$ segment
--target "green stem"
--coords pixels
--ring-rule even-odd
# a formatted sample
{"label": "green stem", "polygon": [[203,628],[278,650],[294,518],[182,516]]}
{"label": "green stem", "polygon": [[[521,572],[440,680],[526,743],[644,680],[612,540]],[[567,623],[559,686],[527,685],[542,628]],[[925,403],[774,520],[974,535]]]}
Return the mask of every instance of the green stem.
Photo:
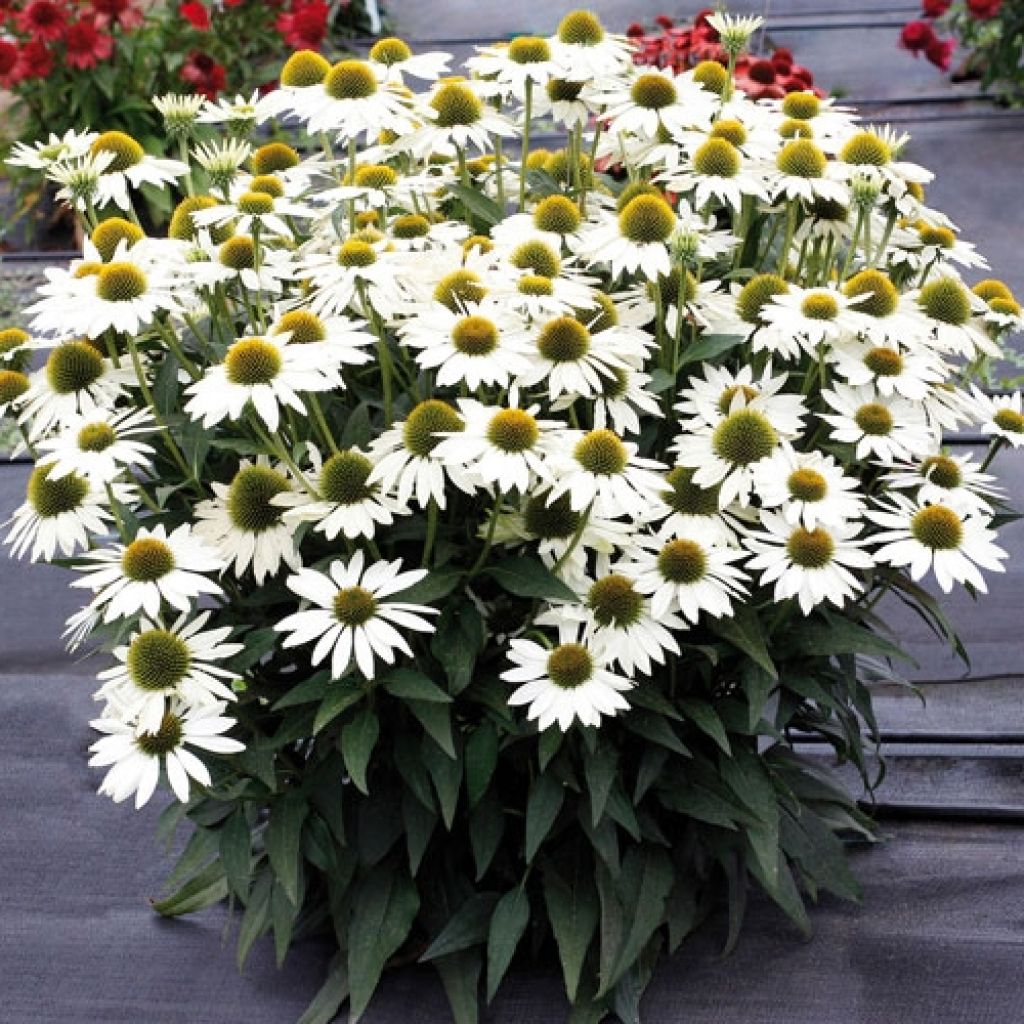
{"label": "green stem", "polygon": [[431,497],[428,504],[427,513],[427,531],[421,561],[421,567],[428,568],[435,543],[438,524],[439,510],[435,499]]}
{"label": "green stem", "polygon": [[474,578],[484,565],[491,550],[501,507],[502,492],[498,491],[495,496],[494,504],[491,511],[483,548],[467,574],[467,580]]}
{"label": "green stem", "polygon": [[313,414],[315,420],[326,443],[333,454],[339,454],[340,449],[335,441],[331,432],[321,405],[315,393],[307,393],[306,397]]}
{"label": "green stem", "polygon": [[532,113],[532,92],[533,84],[531,79],[527,79],[525,85],[523,138],[521,152],[519,195],[519,213],[525,209],[527,177],[527,166],[530,144],[530,132]]}
{"label": "green stem", "polygon": [[983,474],[992,462],[999,450],[1007,444],[1006,437],[998,436],[993,438],[988,451],[978,471]]}
{"label": "green stem", "polygon": [[566,549],[563,553],[557,560],[551,570],[555,575],[572,554],[580,542],[587,526],[589,522],[592,506],[590,505],[582,517],[578,526]]}
{"label": "green stem", "polygon": [[156,324],[157,329],[168,348],[189,375],[193,381],[200,379],[202,374],[192,361],[186,356],[174,335],[173,331],[167,323],[157,319]]}

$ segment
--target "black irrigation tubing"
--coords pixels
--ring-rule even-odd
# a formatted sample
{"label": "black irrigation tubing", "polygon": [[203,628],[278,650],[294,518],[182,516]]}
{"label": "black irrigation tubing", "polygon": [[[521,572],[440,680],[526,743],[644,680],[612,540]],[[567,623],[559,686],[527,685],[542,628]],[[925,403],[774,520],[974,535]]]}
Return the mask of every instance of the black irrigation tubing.
{"label": "black irrigation tubing", "polygon": [[[881,744],[930,747],[940,746],[1017,747],[1024,745],[1024,732],[965,732],[929,733],[910,731],[891,731],[881,730],[879,736]],[[793,731],[793,739],[801,745],[812,746],[832,746],[830,739],[818,734]],[[905,759],[924,756],[923,753],[894,755]],[[1019,761],[1017,754],[1011,754],[1007,757]]]}
{"label": "black irrigation tubing", "polygon": [[895,821],[899,820],[916,821],[945,821],[969,824],[986,824],[1019,825],[1024,824],[1024,807],[961,805],[956,804],[940,805],[910,802],[902,803],[883,801],[860,800],[857,805],[866,813],[879,820]]}

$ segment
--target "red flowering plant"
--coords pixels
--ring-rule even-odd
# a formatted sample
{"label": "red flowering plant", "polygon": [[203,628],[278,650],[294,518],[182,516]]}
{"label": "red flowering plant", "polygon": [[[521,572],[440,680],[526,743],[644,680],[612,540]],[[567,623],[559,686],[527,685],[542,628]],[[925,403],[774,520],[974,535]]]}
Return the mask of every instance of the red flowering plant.
{"label": "red flowering plant", "polygon": [[[56,156],[76,155],[74,149],[88,150],[91,127],[101,124],[128,135],[149,150],[161,130],[161,115],[150,100],[167,93],[200,95],[214,101],[223,94],[247,96],[274,86],[282,55],[290,50],[331,48],[329,39],[381,28],[376,0],[351,0],[338,6],[317,0],[8,0],[0,3],[0,92],[0,111],[0,153],[13,177],[25,166],[37,171]],[[40,197],[16,180],[23,212],[35,207]],[[170,210],[162,210],[160,189],[147,196],[153,220],[161,221]],[[26,146],[25,141],[47,139],[42,145]]]}
{"label": "red flowering plant", "polygon": [[[678,73],[708,61],[727,66],[728,56],[720,41],[718,32],[708,19],[714,12],[714,8],[705,8],[696,14],[691,24],[677,24],[667,15],[661,14],[654,19],[656,28],[649,30],[639,22],[630,25],[626,33],[636,46],[635,59],[636,64],[670,68]],[[778,99],[793,91],[811,91],[820,96],[825,94],[815,85],[812,71],[795,62],[792,52],[785,47],[763,47],[759,52],[744,53],[735,61],[734,84],[754,99]]]}
{"label": "red flowering plant", "polygon": [[967,55],[953,75],[955,80],[976,79],[1000,101],[1016,106],[1024,105],[1024,0],[922,0],[921,17],[906,23],[901,32],[899,45],[917,57],[923,56],[944,71],[950,70],[958,44]]}

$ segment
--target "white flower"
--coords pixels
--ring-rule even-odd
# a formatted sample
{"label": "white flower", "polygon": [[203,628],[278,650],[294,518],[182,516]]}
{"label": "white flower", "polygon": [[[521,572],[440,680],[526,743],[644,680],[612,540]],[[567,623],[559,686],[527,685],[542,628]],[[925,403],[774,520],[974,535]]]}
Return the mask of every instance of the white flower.
{"label": "white flower", "polygon": [[274,626],[278,631],[291,633],[282,643],[287,648],[316,642],[311,657],[312,665],[318,665],[330,656],[332,677],[342,678],[353,659],[365,678],[372,679],[375,673],[375,658],[393,665],[396,651],[411,657],[413,653],[406,639],[395,627],[422,633],[434,632],[434,626],[422,616],[438,614],[437,610],[422,605],[383,600],[408,588],[426,576],[426,570],[401,571],[401,560],[376,562],[365,568],[363,551],[357,551],[347,563],[339,560],[331,563],[326,574],[306,568],[286,580],[289,589],[315,606],[287,617]]}
{"label": "white flower", "polygon": [[864,500],[858,493],[859,481],[845,475],[842,468],[833,457],[819,451],[797,452],[788,444],[783,444],[775,454],[759,463],[755,471],[755,490],[763,508],[779,509],[783,521],[790,525],[802,525],[812,532],[819,525],[834,527],[860,518],[864,507]]}
{"label": "white flower", "polygon": [[550,45],[546,39],[529,36],[521,36],[511,40],[506,44],[496,44],[476,47],[477,55],[469,58],[465,63],[468,68],[481,78],[494,83],[498,94],[521,101],[525,99],[528,82],[532,90],[538,90],[560,75],[560,65],[553,58]]}
{"label": "white flower", "polygon": [[801,351],[813,352],[823,342],[834,343],[844,336],[857,334],[861,322],[856,314],[856,297],[852,299],[833,287],[827,286],[805,289],[790,283],[788,292],[776,294],[759,309],[758,317],[769,325],[767,330],[758,331],[754,337],[755,349],[765,348],[791,359],[798,357]]}
{"label": "white flower", "polygon": [[8,165],[46,171],[54,164],[70,160],[77,160],[89,154],[92,145],[98,136],[96,132],[88,131],[80,132],[73,128],[67,130],[62,137],[51,132],[46,140],[34,143],[30,145],[23,142],[16,142],[5,161]]}
{"label": "white flower", "polygon": [[622,693],[632,688],[634,682],[611,671],[609,656],[579,641],[579,625],[563,620],[559,630],[559,643],[551,650],[531,640],[513,639],[509,642],[509,659],[515,667],[502,673],[501,679],[517,685],[508,701],[511,706],[528,705],[527,717],[543,731],[556,723],[565,733],[577,718],[582,725],[598,726],[602,716],[612,716],[630,707]]}
{"label": "white flower", "polygon": [[789,374],[774,376],[770,362],[762,371],[760,377],[755,379],[752,366],[747,364],[734,373],[728,369],[708,363],[703,365],[704,377],[690,376],[688,386],[680,392],[681,401],[675,406],[676,411],[688,418],[687,429],[715,428],[731,413],[740,409],[748,409],[762,414],[777,432],[787,437],[797,436],[801,432],[807,411],[804,399],[799,395],[781,392]]}
{"label": "white flower", "polygon": [[1022,393],[1018,391],[1010,394],[987,396],[973,385],[972,396],[980,429],[984,434],[1001,439],[1015,448],[1024,446],[1024,406],[1022,406]]}
{"label": "white flower", "polygon": [[374,466],[365,454],[355,448],[334,452],[324,461],[319,451],[310,446],[309,455],[315,470],[309,478],[316,495],[310,495],[306,490],[288,490],[275,496],[271,503],[285,508],[284,517],[286,523],[313,522],[314,530],[332,541],[340,534],[350,539],[374,536],[379,526],[391,526],[395,516],[407,512],[405,506],[382,492],[380,485],[367,482]]}
{"label": "white flower", "polygon": [[644,67],[636,76],[605,80],[607,84],[595,83],[593,100],[602,107],[602,119],[609,134],[616,139],[622,132],[648,139],[656,138],[660,128],[671,133],[699,125],[709,125],[716,111],[715,97],[690,79],[677,75],[669,68]]}
{"label": "white flower", "polygon": [[632,62],[632,45],[625,37],[606,32],[596,15],[587,10],[576,10],[566,15],[559,24],[557,32],[549,41],[554,59],[561,67],[563,77],[575,82],[583,82],[621,75]]}
{"label": "white flower", "polygon": [[93,609],[102,609],[104,622],[131,617],[142,612],[151,619],[156,619],[164,602],[180,612],[189,612],[193,600],[203,594],[214,595],[222,593],[222,588],[205,574],[220,572],[225,564],[220,554],[192,536],[192,527],[185,522],[169,534],[161,523],[151,529],[141,528],[132,542],[88,552],[74,568],[87,575],[72,582],[71,586],[93,590],[95,594],[90,604]]}
{"label": "white flower", "polygon": [[732,563],[747,557],[744,551],[715,544],[713,533],[703,533],[693,530],[687,535],[661,539],[639,538],[637,547],[628,554],[629,561],[622,564],[622,571],[634,579],[637,590],[652,597],[651,611],[655,619],[678,610],[687,621],[695,624],[703,611],[716,618],[733,616],[732,600],[746,595],[745,574]]}
{"label": "white flower", "polygon": [[663,415],[656,398],[647,388],[651,381],[650,375],[628,368],[612,368],[611,375],[602,379],[602,391],[599,395],[587,396],[571,393],[564,394],[552,403],[552,411],[566,411],[580,398],[588,398],[593,404],[595,428],[609,427],[620,435],[637,434],[641,431],[640,413],[650,417],[659,418]]}
{"label": "white flower", "polygon": [[377,40],[371,48],[368,56],[369,62],[383,79],[388,82],[402,84],[406,75],[423,80],[432,81],[448,73],[448,65],[452,58],[451,54],[435,51],[415,55],[402,39],[391,37],[386,37]]}
{"label": "white flower", "polygon": [[744,567],[751,571],[760,571],[760,583],[765,586],[774,583],[774,598],[777,603],[795,596],[805,616],[818,604],[828,601],[839,607],[863,589],[863,582],[849,570],[871,568],[874,563],[871,555],[863,549],[864,539],[855,539],[863,526],[859,523],[832,522],[828,527],[820,524],[811,527],[789,521],[777,513],[761,511],[762,532],[748,534],[744,544],[755,553]]}
{"label": "white flower", "polygon": [[836,384],[835,388],[822,391],[821,396],[835,414],[819,414],[832,428],[832,438],[840,443],[854,444],[856,457],[862,459],[873,457],[883,463],[925,454],[935,448],[937,441],[934,429],[929,425],[922,405],[894,395],[884,395],[871,386],[854,388],[844,384]]}
{"label": "white flower", "polygon": [[716,202],[739,211],[745,199],[767,199],[767,193],[763,173],[756,169],[757,165],[745,158],[740,150],[727,139],[720,137],[710,137],[693,151],[691,159],[679,167],[667,171],[656,177],[659,183],[680,194],[691,195],[693,208],[703,209]]}
{"label": "white flower", "polygon": [[940,453],[927,456],[918,462],[898,464],[883,476],[882,481],[887,488],[913,491],[919,504],[946,504],[959,514],[991,515],[991,499],[1002,496],[1002,490],[993,484],[994,477],[980,471],[979,465],[970,456]]}
{"label": "white flower", "polygon": [[97,205],[102,206],[111,201],[122,210],[132,210],[129,187],[137,189],[146,184],[163,187],[174,182],[188,172],[188,165],[178,160],[159,158],[148,154],[134,138],[122,132],[112,131],[101,134],[92,144],[91,153],[109,153],[114,157],[100,176],[97,188]]}
{"label": "white flower", "polygon": [[216,663],[229,659],[243,650],[245,644],[225,642],[232,631],[230,625],[203,631],[212,614],[208,611],[200,614],[189,623],[187,614],[182,614],[169,628],[143,618],[127,644],[115,648],[113,652],[117,664],[97,674],[102,683],[94,699],[106,700],[124,720],[136,720],[140,729],[150,732],[157,732],[167,709],[168,701],[178,697],[188,706],[216,706],[221,701],[235,701],[236,695],[224,681],[236,678],[236,674]]}
{"label": "white flower", "polygon": [[251,566],[257,586],[278,572],[283,562],[296,571],[301,567],[301,559],[293,538],[293,526],[283,519],[284,508],[272,500],[294,486],[284,467],[272,467],[262,455],[258,462],[242,461],[230,484],[212,483],[214,498],[200,503],[195,507],[197,537],[218,548],[225,560],[232,564],[235,577],[241,577]]}
{"label": "white flower", "polygon": [[[69,473],[56,480],[49,479],[52,463],[41,461],[33,470],[28,481],[26,502],[17,509],[9,521],[12,525],[6,539],[14,557],[20,557],[31,548],[30,559],[51,561],[58,550],[65,556],[70,556],[78,549],[88,547],[91,538],[105,534],[113,517],[107,506],[109,498],[101,485],[77,473]],[[131,490],[121,485],[115,485],[114,494],[121,501],[130,500]]]}
{"label": "white flower", "polygon": [[208,368],[202,377],[185,388],[189,398],[185,405],[185,412],[208,428],[226,419],[239,420],[249,403],[273,434],[277,432],[280,422],[282,405],[305,415],[307,411],[299,393],[328,391],[340,385],[335,366],[325,365],[320,353],[304,344],[289,345],[290,336],[283,333],[265,337],[243,337],[229,346],[223,362]]}
{"label": "white flower", "polygon": [[223,735],[235,725],[234,720],[221,716],[226,704],[218,703],[188,708],[177,701],[164,716],[155,730],[149,731],[117,717],[106,717],[89,722],[93,729],[106,734],[89,748],[92,753],[89,764],[94,767],[110,767],[99,788],[99,793],[110,796],[116,802],[122,802],[135,793],[135,809],[145,806],[159,782],[161,763],[166,769],[168,781],[177,799],[187,803],[190,788],[189,777],[206,787],[212,784],[206,764],[187,749],[186,745],[219,754],[235,753],[245,749],[243,743]]}
{"label": "white flower", "polygon": [[153,447],[138,438],[153,434],[156,427],[147,408],[114,411],[94,408],[88,415],[75,414],[64,421],[59,435],[41,440],[36,446],[51,464],[50,478],[56,480],[74,471],[101,484],[114,481],[129,467],[150,465],[153,454]]}
{"label": "white flower", "polygon": [[581,241],[578,253],[591,264],[608,263],[613,279],[621,274],[639,272],[650,281],[668,275],[672,265],[668,244],[676,229],[677,223],[675,213],[665,200],[654,194],[641,194],[630,200],[616,217],[609,215],[597,226],[588,231]]}
{"label": "white flower", "polygon": [[962,515],[945,504],[919,504],[900,495],[893,498],[891,504],[867,512],[868,517],[884,529],[870,539],[881,546],[875,552],[876,560],[901,567],[908,566],[912,580],[920,580],[931,568],[942,591],[949,593],[956,582],[968,584],[983,593],[987,593],[987,586],[978,566],[993,572],[1005,572],[1002,560],[1008,557],[1006,552],[993,543],[996,533],[990,528],[991,518],[975,514]]}
{"label": "white flower", "polygon": [[515,134],[516,128],[505,115],[496,111],[487,101],[486,86],[479,82],[442,80],[434,85],[427,95],[417,99],[416,113],[420,126],[397,139],[394,145],[397,152],[408,152],[421,160],[434,152],[451,156],[471,148],[484,153],[491,148],[493,136],[510,136]]}

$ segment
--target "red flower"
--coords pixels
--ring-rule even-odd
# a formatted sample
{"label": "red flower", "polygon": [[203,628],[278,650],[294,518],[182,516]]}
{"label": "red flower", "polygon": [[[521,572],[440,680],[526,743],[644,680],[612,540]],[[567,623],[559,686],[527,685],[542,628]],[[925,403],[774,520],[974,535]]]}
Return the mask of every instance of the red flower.
{"label": "red flower", "polygon": [[197,0],[189,0],[179,6],[179,13],[195,28],[201,31],[209,31],[211,24],[210,15],[205,5]]}
{"label": "red flower", "polygon": [[922,10],[925,17],[932,19],[940,17],[946,13],[951,4],[951,0],[922,0]]}
{"label": "red flower", "polygon": [[22,47],[19,57],[19,64],[13,73],[15,79],[19,81],[43,78],[47,76],[52,72],[54,64],[53,55],[42,40],[31,40]]}
{"label": "red flower", "polygon": [[1002,0],[967,0],[967,6],[970,12],[975,18],[982,19],[991,19],[997,15],[1001,6]]}
{"label": "red flower", "polygon": [[632,22],[627,28],[625,33],[627,37],[636,40],[644,37],[645,33],[644,26],[638,22]]}
{"label": "red flower", "polygon": [[134,7],[131,0],[90,0],[93,9],[97,16],[96,20],[99,25],[105,27],[113,23],[117,23],[123,28],[130,30],[136,28],[141,25],[144,19],[144,15],[140,8]]}
{"label": "red flower", "polygon": [[323,0],[293,0],[290,12],[279,15],[276,22],[276,28],[281,34],[286,44],[293,49],[319,49],[327,33],[327,24],[329,13],[329,5]]}
{"label": "red flower", "polygon": [[910,21],[903,27],[900,38],[900,45],[917,56],[921,52],[926,50],[938,41],[932,26],[925,21]]}
{"label": "red flower", "polygon": [[244,0],[222,0],[223,5],[226,7],[234,7],[238,6],[244,2]]}
{"label": "red flower", "polygon": [[66,52],[66,60],[69,65],[81,69],[87,69],[94,66],[100,61],[108,59],[112,54],[114,46],[113,38],[109,34],[98,31],[94,23],[90,20],[82,19],[68,26],[65,38]]}
{"label": "red flower", "polygon": [[667,31],[673,27],[674,23],[672,18],[664,14],[660,14],[654,18],[656,24],[663,29]]}
{"label": "red flower", "polygon": [[953,38],[942,40],[937,38],[925,49],[925,55],[928,60],[943,71],[949,70],[956,44]]}
{"label": "red flower", "polygon": [[19,50],[16,45],[6,40],[0,39],[0,85],[6,88],[16,83],[14,77],[19,61]]}
{"label": "red flower", "polygon": [[66,22],[66,15],[62,6],[52,0],[33,0],[30,4],[15,16],[15,23],[20,30],[38,40],[55,40],[63,35]]}
{"label": "red flower", "polygon": [[181,78],[191,85],[194,92],[204,95],[208,99],[215,99],[217,95],[226,86],[226,71],[224,67],[208,54],[198,51],[193,51],[183,65],[181,71]]}

